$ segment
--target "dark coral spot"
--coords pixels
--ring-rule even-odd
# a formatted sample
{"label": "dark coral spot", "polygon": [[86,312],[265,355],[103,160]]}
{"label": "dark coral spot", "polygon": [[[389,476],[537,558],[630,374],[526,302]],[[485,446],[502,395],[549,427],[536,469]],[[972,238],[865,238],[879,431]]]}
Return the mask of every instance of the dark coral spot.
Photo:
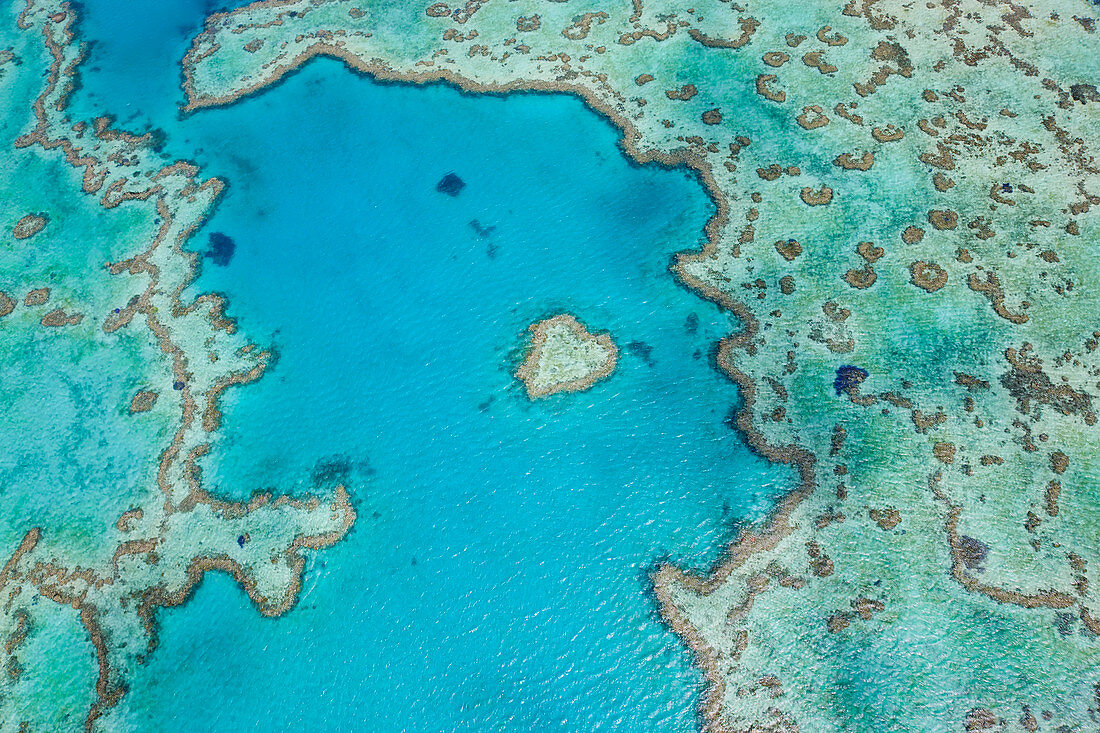
{"label": "dark coral spot", "polygon": [[1083,104],[1100,101],[1100,93],[1095,85],[1089,84],[1076,84],[1071,86],[1070,91],[1073,99]]}
{"label": "dark coral spot", "polygon": [[957,551],[960,558],[968,569],[973,569],[980,570],[988,554],[989,550],[988,546],[979,540],[965,535],[960,535],[957,546]]}
{"label": "dark coral spot", "polygon": [[450,172],[443,177],[437,184],[436,189],[438,192],[446,194],[453,197],[457,196],[466,185],[464,181],[454,172]]}
{"label": "dark coral spot", "polygon": [[652,351],[652,346],[642,341],[632,341],[627,344],[627,349],[633,354],[639,357],[649,366],[653,366]]}
{"label": "dark coral spot", "polygon": [[859,367],[848,365],[843,365],[836,370],[836,375],[833,385],[838,396],[847,391],[857,388],[869,375],[868,371]]}
{"label": "dark coral spot", "polygon": [[180,381],[177,381],[173,383],[173,389],[178,391],[184,389],[184,382]]}
{"label": "dark coral spot", "polygon": [[473,229],[480,238],[485,238],[492,234],[496,227],[491,225],[487,226],[483,225],[476,219],[469,221],[469,226]]}
{"label": "dark coral spot", "polygon": [[344,455],[335,455],[322,458],[317,461],[311,472],[312,483],[317,486],[341,484],[347,482],[353,469],[353,463],[351,457]]}

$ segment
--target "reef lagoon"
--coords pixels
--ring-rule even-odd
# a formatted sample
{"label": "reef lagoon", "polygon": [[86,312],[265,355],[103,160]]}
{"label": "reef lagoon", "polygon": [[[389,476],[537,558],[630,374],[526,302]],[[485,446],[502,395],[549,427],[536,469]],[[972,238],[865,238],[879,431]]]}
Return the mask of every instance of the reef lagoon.
{"label": "reef lagoon", "polygon": [[[162,129],[170,155],[188,158],[229,184],[221,202],[189,246],[203,255],[224,235],[235,244],[228,263],[206,258],[191,291],[224,293],[240,330],[278,356],[259,382],[229,390],[222,399],[223,427],[202,467],[209,491],[241,500],[258,488],[301,493],[346,484],[360,517],[344,541],[307,562],[300,604],[279,619],[260,618],[232,579],[211,573],[185,605],[160,613],[159,646],[132,683],[125,721],[142,730],[176,726],[221,731],[280,729],[694,731],[702,679],[687,650],[659,617],[649,574],[662,559],[706,569],[745,521],[759,520],[794,482],[793,472],[756,457],[729,423],[739,392],[714,364],[716,341],[738,328],[737,320],[683,288],[668,270],[673,253],[700,247],[713,206],[692,173],[630,163],[618,148],[619,132],[570,95],[472,96],[445,85],[412,86],[377,83],[329,59],[312,64],[273,89],[225,108],[180,115],[179,61],[209,7],[145,1],[140,8],[93,0],[84,3],[80,31],[93,44],[72,107],[86,114],[112,109],[127,127]],[[565,309],[612,335],[622,351],[615,373],[586,392],[530,402],[513,373],[522,359],[528,324]],[[453,172],[465,184],[455,196],[437,191],[437,183]]]}

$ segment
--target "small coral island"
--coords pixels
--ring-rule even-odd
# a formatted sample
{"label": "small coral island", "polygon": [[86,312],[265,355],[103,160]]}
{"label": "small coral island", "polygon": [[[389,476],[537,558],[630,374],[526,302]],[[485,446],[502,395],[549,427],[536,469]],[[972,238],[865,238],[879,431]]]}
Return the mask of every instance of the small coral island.
{"label": "small coral island", "polygon": [[526,358],[516,373],[516,377],[524,382],[529,398],[535,399],[561,392],[574,392],[589,389],[595,382],[610,375],[614,369],[617,361],[618,349],[607,333],[592,334],[573,315],[562,314],[532,324],[529,328],[533,335]]}

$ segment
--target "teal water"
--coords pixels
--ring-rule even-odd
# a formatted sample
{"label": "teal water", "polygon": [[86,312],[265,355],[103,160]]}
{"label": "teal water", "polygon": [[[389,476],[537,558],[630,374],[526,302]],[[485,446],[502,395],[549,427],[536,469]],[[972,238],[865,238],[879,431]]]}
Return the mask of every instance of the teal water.
{"label": "teal water", "polygon": [[[616,148],[617,132],[575,99],[563,96],[474,97],[444,86],[416,87],[374,84],[332,61],[317,61],[272,90],[226,109],[179,116],[178,61],[209,8],[206,3],[89,1],[83,4],[82,34],[94,42],[73,107],[74,118],[111,111],[129,128],[150,124],[166,131],[168,154],[189,158],[229,182],[228,193],[192,246],[205,252],[211,232],[230,236],[236,249],[225,266],[208,259],[193,292],[224,291],[245,333],[278,351],[278,362],[260,382],[226,395],[224,429],[203,469],[208,489],[238,498],[262,487],[301,493],[342,481],[353,494],[361,518],[345,541],[308,562],[301,604],[279,620],[262,619],[228,577],[210,575],[186,605],[161,614],[160,646],[132,686],[126,716],[135,729],[254,730],[693,730],[701,678],[675,636],[661,623],[648,588],[648,571],[664,557],[701,568],[714,560],[741,521],[762,517],[792,477],[753,455],[725,422],[738,399],[735,387],[714,369],[711,348],[736,322],[676,284],[666,269],[672,252],[698,246],[712,207],[698,184],[683,172],[631,165]],[[609,330],[624,352],[617,372],[590,391],[530,403],[512,376],[529,322],[562,311],[571,311],[595,330]],[[435,183],[452,170],[467,183],[457,198],[437,193]]]}

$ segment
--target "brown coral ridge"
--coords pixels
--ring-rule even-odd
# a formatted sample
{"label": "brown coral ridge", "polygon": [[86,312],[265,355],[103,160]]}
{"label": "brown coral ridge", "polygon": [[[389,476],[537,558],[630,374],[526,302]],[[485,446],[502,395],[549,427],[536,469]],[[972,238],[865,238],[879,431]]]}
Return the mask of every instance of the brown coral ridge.
{"label": "brown coral ridge", "polygon": [[914,285],[929,293],[933,293],[944,287],[948,280],[948,273],[940,266],[934,262],[917,261],[910,264],[911,281]]}
{"label": "brown coral ridge", "polygon": [[[203,295],[187,306],[179,299],[196,274],[196,257],[185,252],[181,246],[202,222],[201,217],[169,239],[176,213],[165,182],[177,175],[185,180],[178,193],[186,203],[200,193],[218,195],[223,184],[215,178],[196,185],[197,169],[184,162],[167,165],[148,178],[149,188],[127,189],[127,184],[140,186],[139,177],[119,179],[108,185],[99,203],[109,209],[126,201],[154,199],[163,224],[147,251],[108,267],[112,273],[148,274],[148,288],[114,318],[103,321],[105,334],[127,325],[140,312],[163,352],[169,355],[181,399],[181,420],[169,446],[162,454],[157,479],[166,515],[191,511],[203,504],[222,517],[242,517],[266,505],[318,510],[318,500],[260,495],[247,502],[223,502],[206,493],[199,483],[200,472],[194,462],[210,448],[207,442],[183,451],[198,407],[184,349],[174,341],[169,323],[151,303],[154,293],[168,292],[172,305],[172,319],[201,312],[212,330],[233,333],[233,323],[224,317],[225,300],[215,295]],[[94,647],[99,668],[95,700],[84,723],[90,732],[104,711],[116,705],[127,689],[111,659],[112,646],[99,609],[88,591],[120,586],[120,561],[127,556],[142,556],[155,564],[159,537],[128,540],[117,546],[108,576],[80,567],[70,571],[53,563],[38,562],[28,569],[21,566],[38,543],[42,530],[32,529],[0,574],[0,588],[14,580],[27,580],[42,596],[77,609]],[[30,31],[39,20],[44,43],[52,58],[43,89],[33,104],[35,129],[16,140],[16,148],[38,146],[47,151],[58,150],[70,165],[84,169],[83,190],[90,195],[100,191],[115,171],[94,154],[69,137],[55,136],[50,116],[63,112],[81,56],[66,60],[66,48],[75,47],[72,8],[62,2],[62,11],[46,16],[30,0],[17,21],[20,28]],[[329,508],[333,530],[314,534],[305,532],[293,537],[282,558],[291,572],[291,584],[280,599],[260,595],[250,569],[225,555],[204,553],[192,558],[185,585],[169,593],[164,587],[138,591],[144,596],[138,610],[155,643],[154,609],[184,602],[207,570],[220,570],[232,574],[265,615],[279,615],[294,605],[301,585],[302,550],[325,548],[342,538],[356,518],[344,487],[338,487]],[[265,352],[255,352],[255,367],[225,374],[207,390],[204,417],[217,411],[218,398],[228,386],[254,381],[262,375],[268,360]],[[150,147],[153,140],[111,130],[109,118],[102,118],[91,126],[95,141],[120,143],[135,151]],[[179,282],[160,282],[160,270],[149,263],[153,252],[164,245],[185,262],[184,275]],[[57,309],[42,317],[42,325],[57,326],[79,322],[84,316]],[[48,288],[30,292],[24,300],[27,306],[43,305],[49,298]],[[190,493],[180,502],[171,475],[186,475]],[[140,509],[127,511],[119,520],[119,527],[134,529],[130,520],[143,516]],[[139,392],[131,403],[137,412],[153,401]],[[3,305],[13,309],[14,301],[5,294]],[[120,166],[140,164],[132,163],[112,161]],[[78,124],[79,133],[90,128]]]}
{"label": "brown coral ridge", "polygon": [[154,407],[159,395],[155,391],[149,390],[140,390],[132,397],[128,412],[132,414],[149,411]]}
{"label": "brown coral ridge", "polygon": [[79,313],[69,314],[64,309],[58,308],[47,312],[40,320],[40,324],[45,327],[57,328],[66,326],[77,325],[83,320],[84,315]]}
{"label": "brown coral ridge", "polygon": [[870,170],[874,162],[874,155],[872,151],[866,151],[857,159],[850,153],[844,153],[838,156],[834,159],[833,164],[841,168],[848,170],[866,171]]}
{"label": "brown coral ridge", "polygon": [[48,215],[44,214],[28,214],[17,221],[14,226],[12,234],[17,239],[22,240],[31,238],[43,230],[48,223],[49,219]]}
{"label": "brown coral ridge", "polygon": [[[753,424],[752,410],[756,399],[755,382],[732,363],[732,351],[750,342],[756,331],[756,323],[747,307],[728,298],[717,290],[704,293],[707,297],[738,315],[747,326],[741,333],[721,340],[717,360],[719,367],[735,381],[741,390],[744,401],[735,418],[735,423],[755,450],[773,462],[791,464],[800,476],[799,487],[785,496],[771,513],[762,531],[743,530],[711,569],[702,574],[683,570],[671,563],[662,563],[653,575],[653,586],[662,616],[674,631],[691,649],[708,682],[701,709],[710,730],[727,731],[720,715],[727,682],[721,672],[719,653],[708,644],[674,602],[671,589],[679,585],[700,596],[711,594],[754,554],[774,550],[782,539],[792,532],[790,517],[799,504],[811,495],[817,485],[814,472],[815,455],[795,445],[772,446]],[[750,587],[746,591],[744,607],[751,606],[755,595],[763,589]],[[695,284],[709,289],[704,283]]]}
{"label": "brown coral ridge", "polygon": [[[589,108],[608,119],[625,134],[621,145],[629,157],[639,164],[655,162],[670,167],[685,165],[698,173],[710,167],[701,156],[687,149],[664,153],[653,149],[639,150],[637,143],[641,136],[634,124],[627,117],[579,83],[532,80],[517,80],[501,84],[477,82],[449,69],[435,68],[418,72],[399,72],[379,59],[365,61],[346,49],[321,39],[305,49],[292,60],[269,71],[269,75],[223,96],[200,95],[193,83],[193,65],[203,58],[199,50],[204,39],[214,31],[218,19],[228,17],[228,12],[209,17],[206,31],[196,37],[182,62],[186,102],[182,109],[185,113],[207,108],[227,105],[278,83],[290,73],[316,57],[330,57],[340,60],[351,69],[382,81],[427,84],[442,82],[451,84],[465,92],[495,94],[514,92],[566,93],[578,96]],[[690,99],[698,90],[691,84],[665,93],[674,99]],[[712,198],[723,196],[716,185],[708,188]],[[255,6],[282,0],[259,0]]]}
{"label": "brown coral ridge", "polygon": [[[691,649],[708,682],[700,710],[710,730],[726,731],[720,715],[726,684],[719,665],[719,652],[710,646],[676,605],[672,596],[672,587],[680,585],[701,596],[709,595],[722,585],[736,569],[757,553],[773,551],[782,539],[792,532],[790,517],[794,510],[813,493],[817,485],[814,468],[817,459],[814,454],[795,444],[780,446],[770,444],[753,423],[753,411],[757,398],[757,384],[750,376],[736,367],[734,353],[750,347],[759,330],[758,320],[749,306],[693,276],[688,269],[690,262],[711,259],[720,243],[720,234],[727,225],[729,214],[728,204],[707,169],[700,167],[697,172],[719,207],[706,226],[707,239],[701,251],[678,254],[673,270],[685,284],[703,297],[735,315],[743,325],[742,331],[720,340],[715,364],[737,384],[742,396],[742,403],[734,418],[734,424],[755,451],[776,463],[792,465],[798,476],[797,486],[778,502],[760,531],[744,529],[708,571],[701,573],[686,571],[669,562],[661,563],[652,575],[654,592],[663,617],[672,629]],[[749,606],[760,589],[749,588],[746,593],[745,606]]]}
{"label": "brown coral ridge", "polygon": [[823,185],[817,191],[809,187],[803,187],[800,191],[800,197],[804,203],[810,206],[815,206],[828,205],[833,200],[834,192],[830,187]]}
{"label": "brown coral ridge", "polygon": [[995,601],[1027,608],[1042,608],[1063,609],[1075,606],[1076,600],[1068,594],[1052,589],[1042,589],[1030,594],[1018,590],[1003,588],[982,583],[978,578],[971,574],[970,570],[979,570],[988,550],[982,542],[958,533],[958,523],[964,507],[951,501],[939,486],[943,476],[938,472],[929,477],[929,487],[934,497],[948,508],[948,514],[944,526],[952,556],[951,576],[968,591],[984,595]]}
{"label": "brown coral ridge", "polygon": [[[1087,424],[1095,424],[1096,418],[1091,408],[1092,394],[1075,389],[1069,384],[1055,384],[1044,370],[1042,360],[1033,353],[1031,345],[1026,343],[1019,349],[1007,348],[1004,355],[1010,367],[1001,377],[1000,382],[1017,401],[1017,410],[1023,414],[1037,413],[1041,406],[1048,406],[1065,416],[1082,416]],[[1065,469],[1059,460],[1052,464],[1057,473],[1061,473],[1058,468]]]}

